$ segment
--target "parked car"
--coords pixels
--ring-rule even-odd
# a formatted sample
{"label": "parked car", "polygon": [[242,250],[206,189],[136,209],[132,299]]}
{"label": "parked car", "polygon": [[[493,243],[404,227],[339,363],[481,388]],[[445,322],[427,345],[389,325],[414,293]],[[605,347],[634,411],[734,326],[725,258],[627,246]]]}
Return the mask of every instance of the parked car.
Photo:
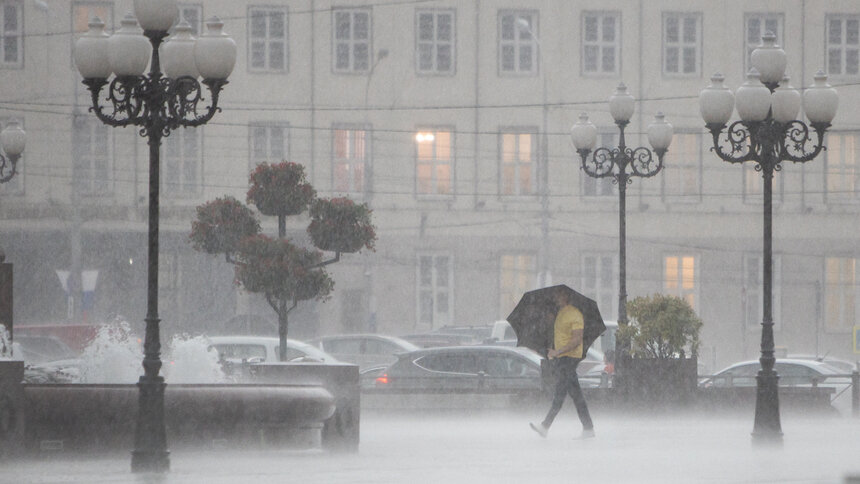
{"label": "parked car", "polygon": [[[220,358],[226,362],[233,364],[267,362],[279,362],[280,339],[276,337],[252,336],[211,336],[207,338],[212,346],[218,353]],[[287,361],[300,362],[312,362],[335,363],[340,362],[337,358],[307,343],[292,339],[287,339]]]}
{"label": "parked car", "polygon": [[389,367],[377,372],[373,387],[377,391],[451,393],[476,391],[489,393],[500,392],[522,394],[537,394],[541,389],[540,356],[527,348],[499,346],[459,346],[423,349],[399,355],[398,360]]}
{"label": "parked car", "polygon": [[[840,370],[820,361],[799,359],[784,359],[776,358],[774,369],[779,377],[778,386],[783,387],[811,387],[815,386],[835,389],[831,399],[831,404],[840,411],[846,411],[851,405],[850,388],[851,380]],[[759,360],[751,360],[734,364],[709,377],[702,379],[698,385],[703,388],[718,387],[753,387],[757,385],[756,377],[761,367]]]}
{"label": "parked car", "polygon": [[488,324],[482,325],[451,325],[443,326],[433,331],[434,333],[457,334],[469,339],[469,342],[464,344],[480,344],[485,342],[492,337],[492,332],[493,326]]}
{"label": "parked car", "polygon": [[403,335],[400,337],[414,344],[419,347],[424,348],[446,346],[454,346],[474,344],[472,338],[468,335],[452,333],[441,333],[432,332],[428,333],[422,333]]}
{"label": "parked car", "polygon": [[826,356],[804,355],[789,355],[788,358],[792,359],[811,360],[823,362],[839,370],[844,374],[850,374],[858,368],[858,364],[847,360]]}
{"label": "parked car", "polygon": [[53,361],[74,359],[78,356],[68,345],[56,337],[40,335],[15,335],[13,341],[13,355],[16,359],[20,359],[29,365],[38,365]]}
{"label": "parked car", "polygon": [[392,364],[397,358],[396,354],[414,351],[420,349],[417,345],[398,337],[375,334],[351,334],[347,335],[339,335],[325,336],[314,339],[308,342],[342,361],[359,365],[359,371],[374,367]]}

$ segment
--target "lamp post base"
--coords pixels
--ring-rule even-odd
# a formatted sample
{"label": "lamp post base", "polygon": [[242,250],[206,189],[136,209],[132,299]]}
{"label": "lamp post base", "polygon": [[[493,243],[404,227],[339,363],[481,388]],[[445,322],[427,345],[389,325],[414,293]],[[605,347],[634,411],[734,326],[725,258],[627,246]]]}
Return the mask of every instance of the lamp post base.
{"label": "lamp post base", "polygon": [[167,473],[170,469],[169,451],[138,451],[136,450],[132,452],[131,470],[135,473],[145,473],[149,472],[156,473]]}
{"label": "lamp post base", "polygon": [[135,437],[135,449],[132,453],[131,472],[155,472],[164,473],[170,470],[169,451],[167,451],[164,415],[164,394],[166,386],[162,377],[150,377],[143,375],[138,382],[139,394],[139,403],[137,427]]}
{"label": "lamp post base", "polygon": [[783,434],[781,430],[778,393],[778,375],[772,370],[767,372],[762,369],[757,376],[757,387],[754,429],[752,433],[752,444],[758,446],[781,447],[783,442]]}

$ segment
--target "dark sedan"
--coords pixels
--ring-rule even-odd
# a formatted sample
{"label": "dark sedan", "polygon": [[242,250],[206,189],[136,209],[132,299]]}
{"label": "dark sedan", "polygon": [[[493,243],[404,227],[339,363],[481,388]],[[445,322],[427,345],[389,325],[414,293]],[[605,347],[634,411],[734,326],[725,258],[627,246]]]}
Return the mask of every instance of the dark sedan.
{"label": "dark sedan", "polygon": [[385,369],[377,370],[373,390],[406,393],[514,393],[521,394],[536,393],[541,390],[540,357],[532,351],[524,348],[495,346],[461,346],[428,348],[399,355],[398,360]]}

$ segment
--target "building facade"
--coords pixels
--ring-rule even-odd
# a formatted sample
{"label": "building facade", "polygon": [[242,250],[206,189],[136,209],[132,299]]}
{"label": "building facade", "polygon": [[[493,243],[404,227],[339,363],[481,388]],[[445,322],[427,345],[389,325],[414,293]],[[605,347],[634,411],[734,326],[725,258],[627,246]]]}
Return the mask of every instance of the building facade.
{"label": "building facade", "polygon": [[[606,101],[621,81],[638,100],[626,137],[628,146],[648,146],[643,132],[659,110],[676,129],[661,174],[632,182],[627,193],[627,283],[629,298],[661,292],[686,297],[705,323],[700,358],[711,369],[758,354],[762,308],[762,179],[752,166],[732,166],[717,159],[698,111],[698,93],[718,70],[732,89],[743,83],[750,53],[766,30],[774,31],[788,54],[788,73],[795,88],[809,86],[816,71],[823,68],[840,94],[840,110],[827,137],[827,151],[810,163],[784,166],[774,180],[774,309],[778,352],[825,354],[856,360],[853,332],[860,313],[857,264],[860,254],[860,114],[852,108],[860,99],[860,5],[850,0],[791,1],[451,0],[401,2],[341,0],[241,1],[181,2],[183,17],[200,33],[206,18],[217,14],[240,48],[236,68],[221,96],[223,111],[203,128],[175,130],[162,146],[161,316],[163,333],[220,331],[247,314],[277,320],[264,301],[235,288],[229,264],[194,251],[187,240],[197,204],[228,194],[244,201],[250,170],[259,162],[288,160],[304,164],[315,188],[324,196],[344,195],[371,205],[379,237],[376,252],[348,255],[329,268],[336,282],[333,298],[323,303],[303,302],[291,317],[291,335],[301,337],[340,332],[414,333],[454,324],[485,324],[505,317],[525,290],[563,282],[595,298],[606,320],[618,314],[618,187],[585,175],[568,136],[570,127],[584,111],[600,129],[599,146],[615,147],[619,139]],[[16,323],[125,319],[140,322],[144,317],[148,150],[135,130],[106,128],[88,110],[90,97],[72,63],[73,42],[97,15],[111,32],[131,7],[131,0],[2,0],[1,122],[21,119],[29,139],[17,177],[0,187],[0,243],[15,266]],[[290,236],[304,241],[307,219],[291,220]],[[262,217],[265,232],[276,233],[276,222]]]}

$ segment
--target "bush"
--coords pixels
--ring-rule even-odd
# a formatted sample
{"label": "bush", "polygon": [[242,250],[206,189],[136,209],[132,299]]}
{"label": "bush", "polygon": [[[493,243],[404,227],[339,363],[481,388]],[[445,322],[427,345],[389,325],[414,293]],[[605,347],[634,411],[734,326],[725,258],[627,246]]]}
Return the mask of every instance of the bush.
{"label": "bush", "polygon": [[703,324],[687,301],[676,296],[656,294],[649,297],[639,297],[627,303],[627,310],[631,320],[627,326],[619,328],[618,337],[623,342],[629,343],[632,355],[638,357],[663,359],[683,357],[687,348],[694,355],[698,353],[699,333]]}

